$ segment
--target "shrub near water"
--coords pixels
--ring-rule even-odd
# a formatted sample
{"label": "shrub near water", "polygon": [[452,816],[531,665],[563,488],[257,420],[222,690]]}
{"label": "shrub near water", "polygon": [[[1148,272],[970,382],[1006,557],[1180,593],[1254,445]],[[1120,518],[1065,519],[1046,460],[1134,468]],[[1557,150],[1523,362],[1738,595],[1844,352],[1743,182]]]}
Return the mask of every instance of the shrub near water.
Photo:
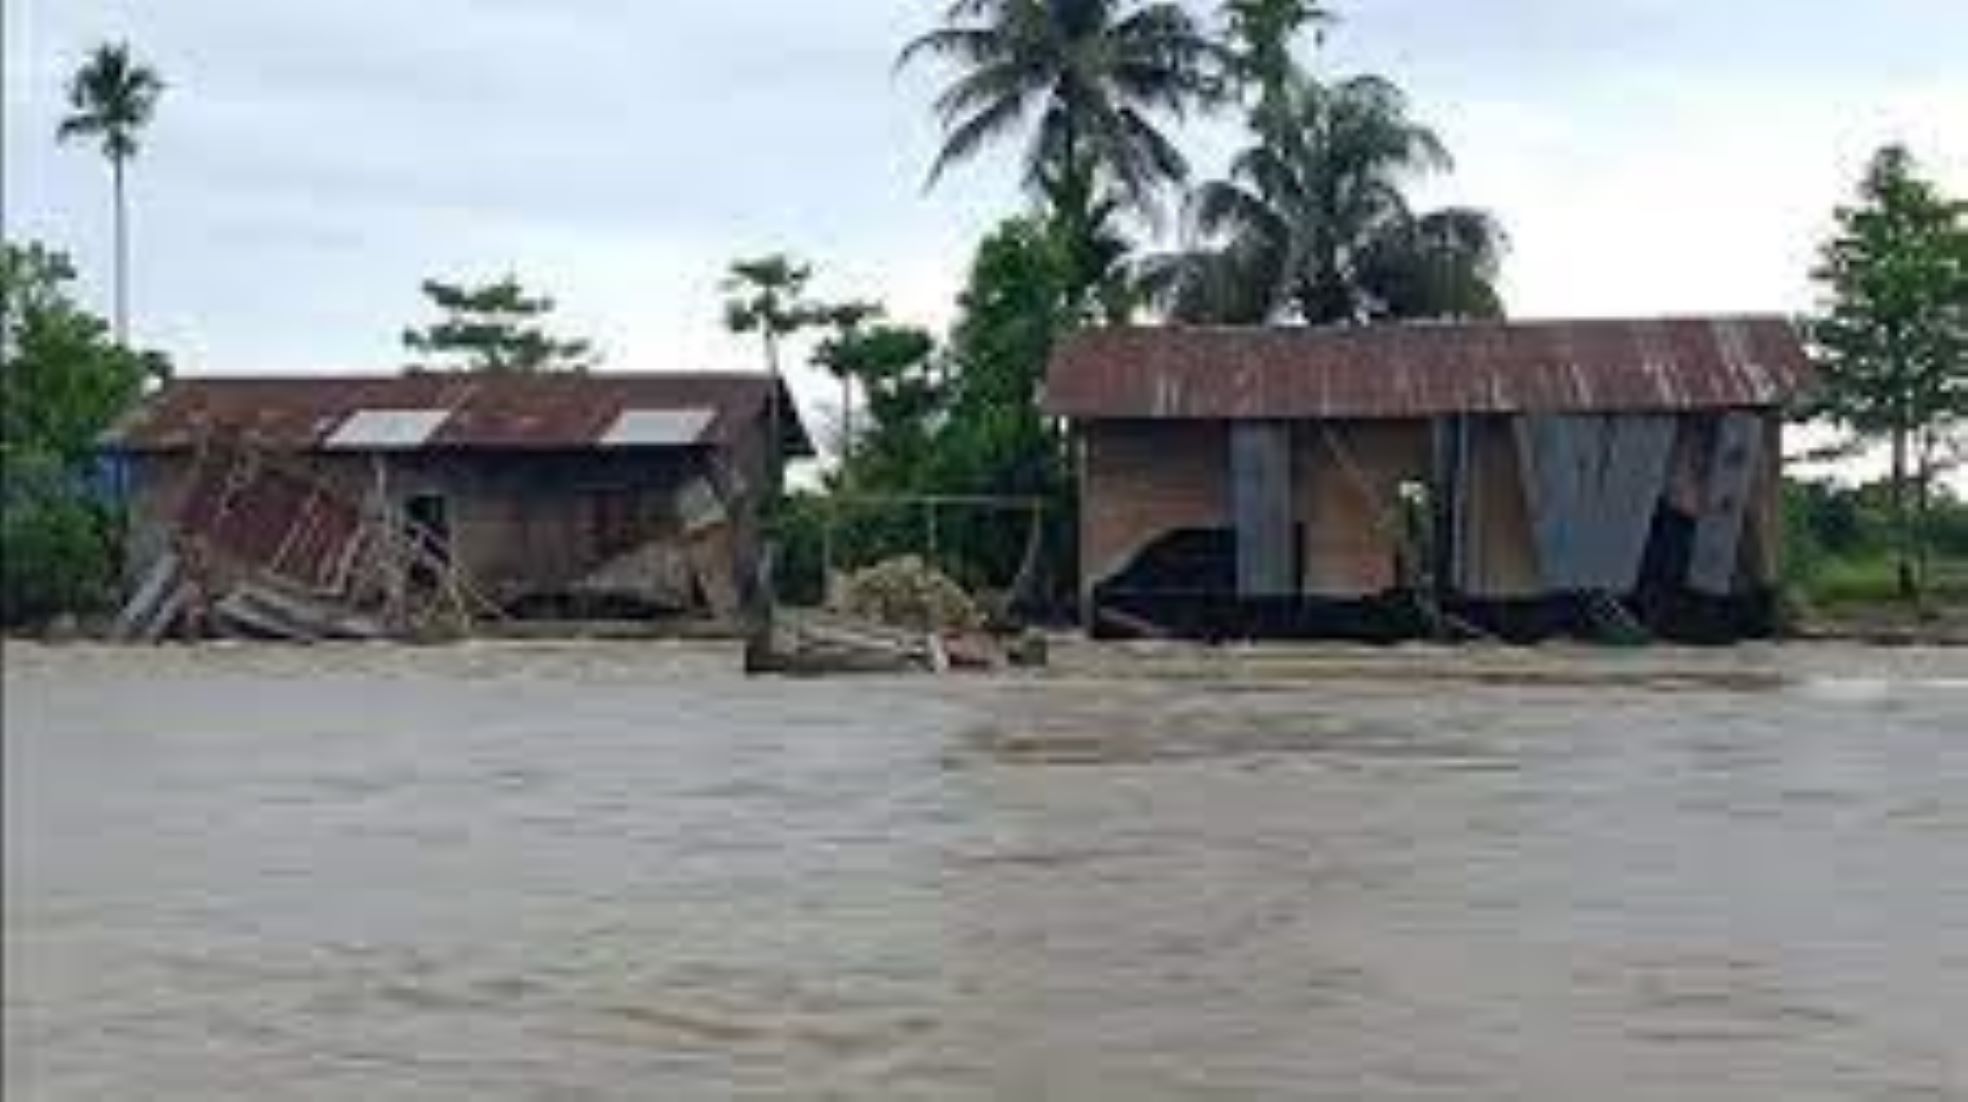
{"label": "shrub near water", "polygon": [[0,623],[11,626],[41,622],[66,612],[87,612],[103,608],[113,596],[113,563],[111,527],[106,516],[55,470],[40,462],[11,460],[6,464],[4,509],[0,509]]}
{"label": "shrub near water", "polygon": [[0,300],[4,305],[0,344],[5,400],[0,406],[0,458],[4,458],[4,494],[0,494],[0,619],[9,627],[45,620],[61,613],[97,610],[114,596],[116,516],[89,479],[98,436],[141,395],[145,378],[168,370],[161,357],[120,347],[109,338],[106,324],[77,307],[68,290],[76,274],[65,257],[40,246],[7,244],[0,254]]}

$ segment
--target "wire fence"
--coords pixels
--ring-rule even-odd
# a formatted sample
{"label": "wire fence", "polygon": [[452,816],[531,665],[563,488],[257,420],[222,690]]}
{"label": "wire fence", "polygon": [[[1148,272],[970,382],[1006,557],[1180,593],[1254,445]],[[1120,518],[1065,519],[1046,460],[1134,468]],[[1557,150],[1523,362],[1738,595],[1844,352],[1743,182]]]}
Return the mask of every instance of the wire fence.
{"label": "wire fence", "polygon": [[835,494],[789,498],[772,528],[778,551],[775,579],[779,599],[799,606],[825,603],[830,580],[890,559],[913,555],[946,574],[971,593],[1029,607],[1050,601],[1061,573],[1060,552],[1067,543],[1063,520],[1053,503],[1040,497],[954,494]]}

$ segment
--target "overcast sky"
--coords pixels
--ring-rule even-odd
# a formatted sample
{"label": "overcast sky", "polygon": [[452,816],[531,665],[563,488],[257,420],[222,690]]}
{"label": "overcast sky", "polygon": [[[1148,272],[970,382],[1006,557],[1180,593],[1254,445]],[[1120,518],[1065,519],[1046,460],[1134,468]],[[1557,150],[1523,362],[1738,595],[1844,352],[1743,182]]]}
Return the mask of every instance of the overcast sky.
{"label": "overcast sky", "polygon": [[[935,74],[891,74],[896,48],[946,5],[927,0],[5,0],[6,231],[60,245],[80,261],[89,299],[106,308],[110,271],[109,179],[99,157],[52,143],[64,76],[97,40],[129,39],[170,84],[135,171],[134,331],[193,373],[388,370],[400,362],[399,330],[420,318],[419,280],[513,272],[560,299],[563,329],[599,340],[614,369],[750,367],[754,351],[721,332],[718,275],[731,257],[786,248],[816,262],[821,294],[882,297],[901,316],[941,324],[975,238],[1020,203],[1010,154],[962,169],[931,193],[920,186],[938,135],[927,111]],[[1400,81],[1458,155],[1458,173],[1421,194],[1493,208],[1511,233],[1507,302],[1519,316],[1803,309],[1812,301],[1807,272],[1830,214],[1878,143],[1900,139],[1958,193],[1968,188],[1968,3],[1961,0],[1351,0],[1318,66],[1327,73],[1372,68]],[[1216,170],[1229,134],[1190,127],[1200,171]]]}

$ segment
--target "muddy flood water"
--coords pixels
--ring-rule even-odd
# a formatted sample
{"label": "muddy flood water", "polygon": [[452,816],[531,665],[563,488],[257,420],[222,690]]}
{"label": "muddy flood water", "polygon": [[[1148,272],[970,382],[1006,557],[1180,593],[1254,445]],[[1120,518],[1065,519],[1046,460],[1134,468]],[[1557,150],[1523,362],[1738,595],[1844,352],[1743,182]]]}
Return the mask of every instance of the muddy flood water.
{"label": "muddy flood water", "polygon": [[743,680],[731,654],[699,645],[475,645],[422,649],[112,649],[9,646],[5,666],[5,1086],[8,1099],[683,1099],[731,1097],[989,1099],[1968,1099],[1968,652],[1756,647],[1730,651],[1072,652],[1050,674],[1002,679]]}

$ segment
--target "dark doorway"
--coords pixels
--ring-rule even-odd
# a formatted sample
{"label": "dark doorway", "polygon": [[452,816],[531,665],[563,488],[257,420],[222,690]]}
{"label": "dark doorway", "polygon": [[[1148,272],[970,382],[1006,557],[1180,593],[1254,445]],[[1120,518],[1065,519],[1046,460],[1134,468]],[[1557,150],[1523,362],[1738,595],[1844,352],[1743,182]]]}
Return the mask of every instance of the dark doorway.
{"label": "dark doorway", "polygon": [[585,491],[591,549],[596,558],[605,560],[636,547],[644,538],[643,527],[640,520],[638,495],[634,489],[626,487],[605,487]]}
{"label": "dark doorway", "polygon": [[411,525],[411,536],[416,545],[429,552],[429,557],[419,556],[413,559],[409,576],[411,584],[422,587],[432,587],[438,584],[437,568],[450,566],[451,558],[451,530],[447,498],[438,494],[428,493],[409,496],[404,510]]}

